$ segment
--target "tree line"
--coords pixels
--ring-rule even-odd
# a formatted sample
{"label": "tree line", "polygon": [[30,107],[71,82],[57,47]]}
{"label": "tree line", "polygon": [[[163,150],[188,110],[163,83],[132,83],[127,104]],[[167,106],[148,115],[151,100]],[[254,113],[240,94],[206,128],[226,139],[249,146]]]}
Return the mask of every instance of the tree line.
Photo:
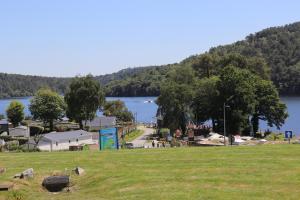
{"label": "tree line", "polygon": [[[62,118],[66,116],[72,121],[77,122],[80,126],[83,130],[86,121],[93,120],[96,116],[97,111],[101,110],[105,116],[116,116],[118,121],[123,122],[133,122],[133,115],[126,107],[124,103],[118,100],[106,102],[104,92],[99,82],[98,82],[90,75],[83,77],[76,77],[71,80],[69,86],[66,90],[64,97],[49,88],[42,88],[37,91],[30,102],[29,109],[34,120],[40,120],[52,131],[54,127],[54,121]],[[18,126],[24,119],[24,105],[20,102],[16,101],[12,101],[6,110],[7,118],[14,126]]]}
{"label": "tree line", "polygon": [[227,132],[231,134],[238,134],[249,135],[251,132],[256,133],[259,129],[259,120],[266,120],[269,126],[281,127],[288,115],[285,104],[280,100],[278,92],[276,88],[270,79],[270,70],[264,60],[259,58],[253,57],[249,58],[238,54],[230,54],[222,56],[208,54],[204,54],[194,60],[193,65],[186,67],[175,67],[168,75],[168,79],[162,84],[161,93],[156,103],[159,105],[158,115],[160,120],[161,126],[169,128],[173,132],[177,129],[181,129],[184,133],[188,123],[199,125],[211,120],[212,124],[212,129],[216,132],[223,132],[225,122]]}
{"label": "tree line", "polygon": [[[281,95],[300,95],[300,22],[279,27],[269,28],[248,36],[245,40],[239,41],[229,45],[215,47],[210,49],[206,54],[210,54],[213,57],[222,57],[229,54],[237,54],[251,58],[259,59],[257,61],[253,59],[249,61],[248,66],[252,72],[256,70],[256,62],[261,63],[262,59],[268,65],[270,70],[269,77]],[[167,77],[168,72],[174,68],[179,67],[188,67],[193,65],[203,54],[191,56],[178,63],[168,65],[130,68],[122,70],[116,73],[100,76],[95,76],[94,79],[102,85],[106,96],[157,96],[160,94],[161,84]],[[65,93],[70,83],[71,78],[61,78],[30,76],[26,76],[0,73],[0,98],[12,97],[29,96],[34,95],[37,90],[42,87],[48,87],[61,94]]]}

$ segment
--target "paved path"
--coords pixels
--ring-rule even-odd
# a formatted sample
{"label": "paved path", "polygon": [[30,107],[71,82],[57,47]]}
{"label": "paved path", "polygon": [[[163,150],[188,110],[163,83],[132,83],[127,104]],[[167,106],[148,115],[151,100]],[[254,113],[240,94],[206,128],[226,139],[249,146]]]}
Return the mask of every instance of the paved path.
{"label": "paved path", "polygon": [[147,142],[147,136],[151,135],[151,133],[152,135],[155,129],[142,127],[140,127],[138,128],[144,131],[144,133],[140,136],[136,138],[136,139],[131,142],[135,148],[142,147],[144,147],[146,145],[151,145],[151,142]]}

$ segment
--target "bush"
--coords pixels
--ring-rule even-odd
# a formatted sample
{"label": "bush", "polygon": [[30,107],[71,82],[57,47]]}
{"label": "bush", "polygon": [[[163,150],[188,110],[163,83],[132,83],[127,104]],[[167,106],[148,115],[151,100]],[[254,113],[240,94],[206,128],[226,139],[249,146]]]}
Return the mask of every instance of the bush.
{"label": "bush", "polygon": [[83,150],[86,151],[90,150],[90,149],[89,145],[85,144],[83,147]]}
{"label": "bush", "polygon": [[20,150],[19,141],[15,140],[11,141],[6,142],[5,147],[7,150],[11,151],[15,151]]}
{"label": "bush", "polygon": [[272,133],[268,134],[265,138],[266,140],[273,141],[280,140],[284,140],[285,137],[283,133]]}
{"label": "bush", "polygon": [[160,136],[161,138],[165,138],[170,134],[170,130],[166,128],[162,128],[161,130],[160,128]]}

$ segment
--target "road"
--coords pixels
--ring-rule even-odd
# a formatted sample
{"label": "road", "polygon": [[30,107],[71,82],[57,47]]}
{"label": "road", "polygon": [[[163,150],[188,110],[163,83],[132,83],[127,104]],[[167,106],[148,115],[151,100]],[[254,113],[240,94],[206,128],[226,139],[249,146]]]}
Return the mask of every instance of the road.
{"label": "road", "polygon": [[150,146],[151,144],[151,142],[147,142],[147,137],[152,134],[153,134],[153,133],[155,129],[151,128],[140,127],[138,128],[144,131],[144,133],[140,136],[136,138],[136,139],[131,142],[135,148],[147,146]]}

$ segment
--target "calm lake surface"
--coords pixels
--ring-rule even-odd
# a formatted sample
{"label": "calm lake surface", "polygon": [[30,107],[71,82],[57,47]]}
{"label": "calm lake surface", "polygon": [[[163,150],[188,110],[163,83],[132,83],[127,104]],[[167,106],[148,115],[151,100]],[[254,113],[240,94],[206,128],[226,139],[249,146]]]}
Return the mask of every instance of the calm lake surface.
{"label": "calm lake surface", "polygon": [[[115,100],[119,99],[124,101],[129,110],[133,112],[133,113],[137,113],[137,118],[139,122],[155,122],[155,118],[157,107],[155,103],[156,97],[108,97],[107,100]],[[295,133],[299,135],[300,133],[300,97],[282,97],[281,99],[287,104],[289,116],[281,130],[276,130],[276,128],[269,128],[265,122],[261,122],[260,127],[261,131],[268,129],[275,131],[280,131],[291,130]],[[4,99],[0,100],[0,114],[4,114],[7,107],[12,100],[17,100],[21,102],[26,106],[25,111],[26,115],[30,115],[28,108],[30,101],[30,96],[25,98]]]}

